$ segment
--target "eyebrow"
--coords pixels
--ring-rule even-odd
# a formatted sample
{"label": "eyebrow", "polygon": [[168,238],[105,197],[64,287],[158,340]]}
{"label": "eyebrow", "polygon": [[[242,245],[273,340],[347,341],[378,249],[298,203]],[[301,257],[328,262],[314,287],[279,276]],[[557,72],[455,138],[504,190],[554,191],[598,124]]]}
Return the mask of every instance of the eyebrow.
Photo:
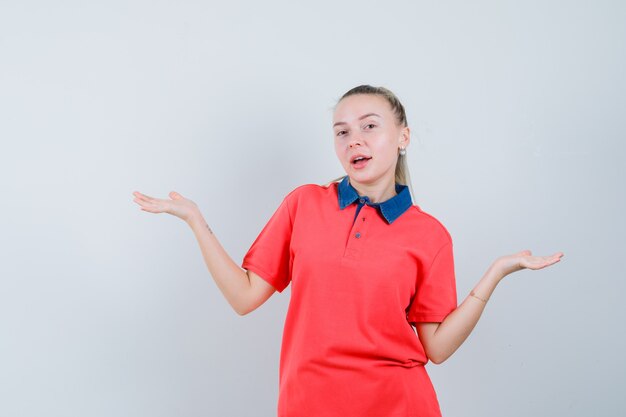
{"label": "eyebrow", "polygon": [[[381,116],[375,113],[368,113],[366,114],[361,116],[358,120],[361,120],[366,118],[370,116],[376,116],[380,118],[382,118]],[[343,125],[348,124],[345,122],[338,122],[333,125],[333,128],[338,125]]]}

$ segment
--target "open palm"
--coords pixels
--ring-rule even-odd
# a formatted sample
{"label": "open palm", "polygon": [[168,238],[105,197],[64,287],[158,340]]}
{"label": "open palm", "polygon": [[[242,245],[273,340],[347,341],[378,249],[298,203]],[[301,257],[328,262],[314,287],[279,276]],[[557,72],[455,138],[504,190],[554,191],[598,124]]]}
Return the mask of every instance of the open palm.
{"label": "open palm", "polygon": [[194,213],[198,211],[198,206],[193,201],[186,198],[174,191],[170,192],[169,195],[170,199],[160,199],[148,196],[137,191],[132,194],[135,197],[133,201],[139,205],[141,210],[153,213],[167,213],[180,218],[185,221],[188,221]]}
{"label": "open palm", "polygon": [[496,263],[501,269],[505,275],[524,269],[530,269],[535,270],[544,268],[560,261],[561,257],[564,255],[561,251],[548,256],[533,256],[530,250],[525,250],[514,254],[503,256],[497,259]]}

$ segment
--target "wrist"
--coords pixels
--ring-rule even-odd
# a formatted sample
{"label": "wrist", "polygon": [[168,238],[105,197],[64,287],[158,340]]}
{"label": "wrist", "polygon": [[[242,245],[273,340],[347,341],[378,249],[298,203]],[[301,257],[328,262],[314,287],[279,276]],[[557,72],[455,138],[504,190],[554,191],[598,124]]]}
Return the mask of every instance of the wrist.
{"label": "wrist", "polygon": [[206,222],[200,210],[195,210],[191,212],[191,213],[185,221],[192,229],[198,226],[205,226],[203,225],[207,223]]}
{"label": "wrist", "polygon": [[504,265],[500,261],[499,259],[496,259],[489,267],[487,272],[491,280],[497,283],[503,279],[508,273],[505,269]]}

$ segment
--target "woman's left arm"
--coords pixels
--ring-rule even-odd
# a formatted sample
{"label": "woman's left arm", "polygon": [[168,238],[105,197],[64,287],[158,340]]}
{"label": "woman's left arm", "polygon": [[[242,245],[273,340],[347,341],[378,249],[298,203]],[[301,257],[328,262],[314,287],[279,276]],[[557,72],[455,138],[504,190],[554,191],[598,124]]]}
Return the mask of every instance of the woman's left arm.
{"label": "woman's left arm", "polygon": [[479,319],[489,298],[497,285],[504,277],[514,272],[524,269],[542,269],[559,261],[563,255],[562,251],[549,256],[532,256],[530,249],[511,255],[503,256],[495,260],[473,290],[474,296],[468,295],[463,302],[440,323],[426,322],[416,322],[416,328],[421,342],[430,361],[436,364],[440,364],[452,355],[466,339],[472,331]]}

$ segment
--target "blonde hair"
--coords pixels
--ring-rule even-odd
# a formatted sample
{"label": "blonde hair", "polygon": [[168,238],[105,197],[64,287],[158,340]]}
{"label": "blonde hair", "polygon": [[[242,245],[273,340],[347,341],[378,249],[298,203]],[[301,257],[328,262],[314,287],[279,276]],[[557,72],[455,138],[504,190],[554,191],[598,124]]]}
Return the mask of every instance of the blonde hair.
{"label": "blonde hair", "polygon": [[[376,87],[369,85],[359,85],[346,92],[337,102],[337,104],[343,99],[349,96],[359,94],[368,94],[377,95],[386,99],[390,105],[396,117],[397,123],[404,127],[408,126],[406,114],[404,107],[394,93],[383,87]],[[407,162],[407,156],[398,154],[398,157],[395,170],[395,181],[400,184],[408,186],[413,201],[415,201],[413,198],[414,195]],[[343,175],[328,182],[323,186],[327,186],[335,182],[339,182],[347,175]]]}

